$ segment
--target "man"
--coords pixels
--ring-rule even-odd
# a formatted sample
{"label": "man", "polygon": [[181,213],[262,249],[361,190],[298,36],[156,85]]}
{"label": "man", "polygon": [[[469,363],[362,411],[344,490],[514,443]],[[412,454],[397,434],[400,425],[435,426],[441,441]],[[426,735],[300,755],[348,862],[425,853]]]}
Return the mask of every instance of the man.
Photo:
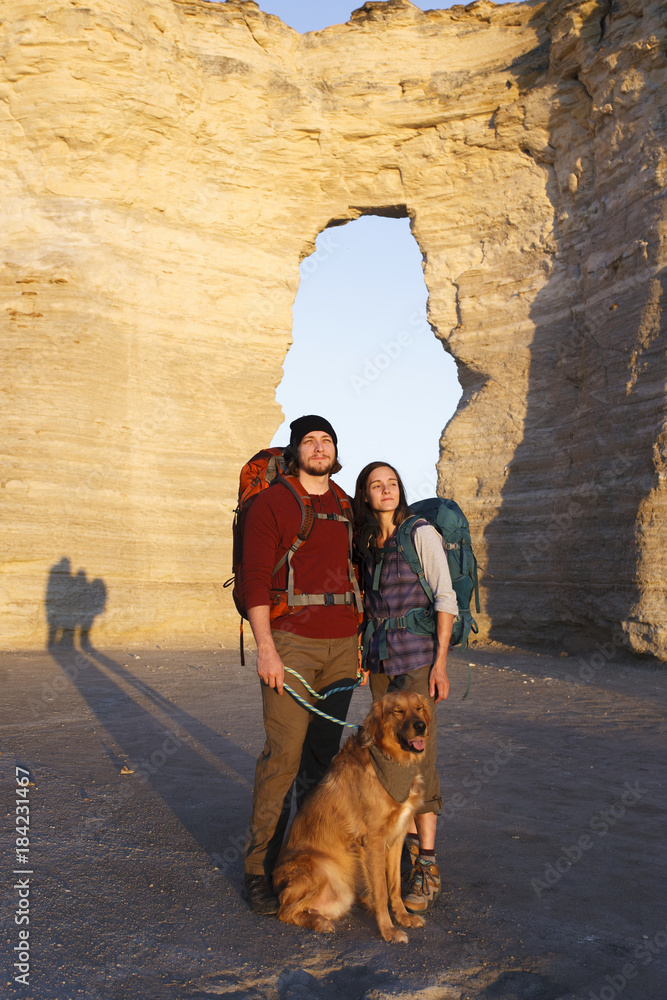
{"label": "man", "polygon": [[[293,545],[301,524],[299,502],[291,489],[279,480],[256,497],[249,511],[244,534],[243,580],[248,616],[257,643],[257,670],[261,683],[266,743],[257,763],[252,811],[245,857],[244,889],[254,912],[272,915],[279,908],[270,881],[289,817],[293,786],[296,781],[297,802],[321,778],[338,749],[342,727],[308,711],[284,690],[285,682],[312,705],[315,701],[298,678],[284,672],[286,666],[296,671],[317,692],[355,682],[358,660],[358,619],[350,557],[350,526],[340,501],[346,495],[330,481],[330,474],[339,470],[336,434],[327,419],[309,414],[292,422],[289,448],[285,451],[289,472],[309,496],[316,516],[308,538],[276,569]],[[322,705],[323,710],[344,722],[352,690],[332,694]],[[285,606],[290,571],[295,597],[290,607]],[[283,614],[273,620],[269,609],[279,601]]]}

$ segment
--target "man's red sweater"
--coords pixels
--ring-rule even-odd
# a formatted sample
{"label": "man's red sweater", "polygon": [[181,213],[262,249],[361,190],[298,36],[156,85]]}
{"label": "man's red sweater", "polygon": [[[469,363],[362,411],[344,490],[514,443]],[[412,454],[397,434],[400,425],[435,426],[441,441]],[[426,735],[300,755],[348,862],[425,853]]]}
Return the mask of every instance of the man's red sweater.
{"label": "man's red sweater", "polygon": [[[273,568],[293,542],[300,528],[301,518],[298,503],[286,488],[278,483],[259,494],[253,502],[248,514],[244,532],[243,565],[243,589],[247,608],[270,605],[269,589],[287,589],[287,570],[285,564],[272,579]],[[316,518],[311,533],[292,558],[295,589],[305,594],[344,593],[351,589],[348,572],[349,544],[346,523]],[[309,638],[342,638],[356,634],[358,621],[354,603],[353,605],[306,606],[300,610],[272,621],[271,629],[287,631]],[[315,513],[341,513],[337,499],[329,489],[324,495],[311,495]]]}

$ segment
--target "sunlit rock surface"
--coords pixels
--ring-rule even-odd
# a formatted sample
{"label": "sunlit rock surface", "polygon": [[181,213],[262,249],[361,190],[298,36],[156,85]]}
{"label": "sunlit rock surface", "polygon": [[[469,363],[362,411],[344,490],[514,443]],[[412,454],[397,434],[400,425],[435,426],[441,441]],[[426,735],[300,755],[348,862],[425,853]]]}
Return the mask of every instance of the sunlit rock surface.
{"label": "sunlit rock surface", "polygon": [[[666,10],[661,0],[494,5],[488,2],[424,13],[405,0],[366,4],[344,24],[302,36],[248,2],[242,2],[6,0],[0,11],[1,259],[3,438],[0,635],[5,646],[27,648],[71,638],[79,631],[99,644],[228,642],[237,621],[224,581],[230,572],[230,529],[240,464],[271,437],[282,418],[274,397],[290,335],[299,264],[323,228],[370,212],[408,216],[424,257],[432,327],[458,362],[465,395],[443,436],[439,489],[458,500],[470,518],[482,572],[482,636],[594,652],[608,661],[623,644],[667,658],[665,356],[665,201],[667,110]],[[419,428],[417,385],[411,418]]]}

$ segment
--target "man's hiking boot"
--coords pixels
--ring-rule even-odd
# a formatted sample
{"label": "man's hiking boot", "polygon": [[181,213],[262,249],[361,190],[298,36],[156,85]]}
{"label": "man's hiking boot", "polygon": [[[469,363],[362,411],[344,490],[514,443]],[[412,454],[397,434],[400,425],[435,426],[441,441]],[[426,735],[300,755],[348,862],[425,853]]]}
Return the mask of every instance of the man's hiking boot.
{"label": "man's hiking boot", "polygon": [[438,868],[435,862],[420,857],[415,861],[407,891],[403,898],[404,907],[411,913],[424,914],[431,909],[441,891],[441,880]]}
{"label": "man's hiking boot", "polygon": [[279,901],[273,891],[270,880],[263,874],[257,874],[245,873],[244,878],[244,894],[254,912],[259,915],[275,915],[279,908]]}

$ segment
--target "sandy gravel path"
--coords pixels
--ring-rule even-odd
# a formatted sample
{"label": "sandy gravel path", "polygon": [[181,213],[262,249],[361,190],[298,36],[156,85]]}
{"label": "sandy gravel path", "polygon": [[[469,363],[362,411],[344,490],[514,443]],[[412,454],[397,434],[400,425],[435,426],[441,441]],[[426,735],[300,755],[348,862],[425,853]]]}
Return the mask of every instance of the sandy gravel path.
{"label": "sandy gravel path", "polygon": [[[235,650],[78,650],[61,646],[49,651],[0,655],[3,702],[0,725],[4,825],[0,943],[6,962],[4,995],[32,1000],[200,1000],[223,997],[238,1000],[383,1000],[394,997],[415,1000],[616,1000],[663,1000],[667,995],[667,889],[665,877],[665,716],[667,673],[646,662],[621,659],[562,658],[480,646],[451,656],[452,691],[439,716],[439,749],[445,806],[437,846],[445,886],[424,931],[411,931],[407,947],[382,943],[371,916],[356,908],[332,936],[322,936],[252,914],[240,895],[244,833],[250,809],[255,758],[264,744],[254,663],[241,669]],[[17,816],[30,819],[28,853],[17,856],[14,829]],[[361,722],[369,706],[369,693],[356,691],[349,719]],[[14,962],[29,955],[29,972],[20,983]],[[463,701],[468,662],[474,663],[472,693]]]}

